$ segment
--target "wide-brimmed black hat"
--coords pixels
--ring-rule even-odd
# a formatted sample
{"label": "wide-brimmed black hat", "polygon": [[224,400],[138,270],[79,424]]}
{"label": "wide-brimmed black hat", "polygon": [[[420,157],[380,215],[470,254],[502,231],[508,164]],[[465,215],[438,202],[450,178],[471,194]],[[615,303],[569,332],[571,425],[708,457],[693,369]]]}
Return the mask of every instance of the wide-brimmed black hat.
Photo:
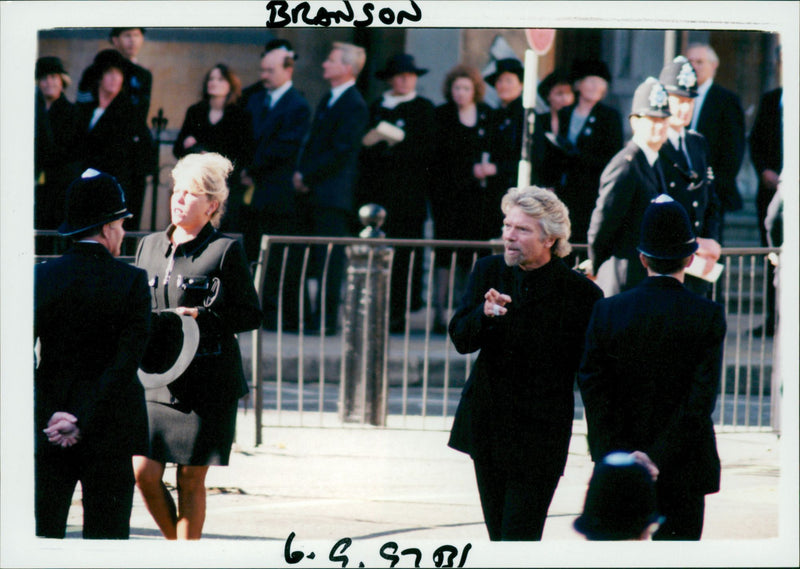
{"label": "wide-brimmed black hat", "polygon": [[648,77],[645,81],[636,88],[633,96],[630,116],[646,116],[656,118],[666,118],[672,115],[669,110],[668,94],[663,85],[656,79],[652,77]]}
{"label": "wide-brimmed black hat", "polygon": [[65,88],[71,84],[71,80],[67,71],[64,67],[60,58],[53,56],[44,56],[37,59],[35,70],[35,78],[38,80],[50,74],[57,74],[61,76],[62,82]]}
{"label": "wide-brimmed black hat", "polygon": [[637,249],[643,254],[656,259],[683,259],[692,255],[698,248],[696,237],[693,233],[689,217],[684,207],[666,194],[662,194],[652,201],[648,206],[644,214],[641,227],[640,242]]}
{"label": "wide-brimmed black hat", "polygon": [[378,79],[387,80],[398,74],[405,73],[413,73],[419,76],[426,74],[429,70],[421,68],[417,68],[413,56],[409,54],[402,53],[396,54],[388,58],[384,69],[378,71],[375,75]]}
{"label": "wide-brimmed black hat", "polygon": [[582,59],[574,62],[570,72],[570,80],[574,82],[589,76],[595,76],[600,77],[610,83],[612,78],[610,71],[606,63],[600,60],[590,59]]}
{"label": "wide-brimmed black hat", "polygon": [[568,74],[562,69],[556,69],[545,77],[539,84],[537,87],[537,91],[540,97],[546,102],[551,91],[555,86],[564,84],[571,86],[571,82]]}
{"label": "wide-brimmed black hat", "polygon": [[648,470],[627,453],[617,452],[610,454],[602,461],[595,466],[586,496],[583,513],[573,523],[574,528],[591,540],[625,540],[638,538],[650,524],[658,522],[662,519],[657,512],[656,494],[653,480]]}
{"label": "wide-brimmed black hat", "polygon": [[113,176],[93,169],[88,169],[81,176],[70,184],[66,192],[66,220],[59,226],[58,231],[61,235],[68,236],[79,234],[99,226],[124,218],[133,217],[127,208],[123,189]]}
{"label": "wide-brimmed black hat", "polygon": [[513,73],[517,75],[520,81],[524,81],[524,66],[518,59],[512,58],[506,58],[495,61],[495,71],[491,74],[485,77],[485,81],[493,87],[501,74],[507,72]]}
{"label": "wide-brimmed black hat", "polygon": [[166,310],[159,312],[153,312],[151,320],[150,333],[147,346],[138,371],[139,380],[147,388],[163,387],[174,381],[184,373],[191,363],[197,351],[200,336],[198,325],[193,317],[186,315],[181,315],[171,310]]}
{"label": "wide-brimmed black hat", "polygon": [[693,67],[687,58],[683,56],[678,56],[670,63],[663,68],[659,76],[659,80],[664,86],[668,93],[691,98],[697,97],[697,76]]}

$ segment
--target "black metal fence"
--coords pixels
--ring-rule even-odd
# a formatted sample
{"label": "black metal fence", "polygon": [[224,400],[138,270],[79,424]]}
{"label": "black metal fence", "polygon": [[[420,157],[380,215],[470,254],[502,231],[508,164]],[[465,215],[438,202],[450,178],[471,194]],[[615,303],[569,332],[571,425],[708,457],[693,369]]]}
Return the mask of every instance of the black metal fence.
{"label": "black metal fence", "polygon": [[[456,306],[469,268],[479,256],[502,249],[501,243],[488,242],[263,236],[258,262],[253,265],[254,279],[262,298],[267,277],[279,279],[271,305],[278,310],[274,330],[260,330],[240,335],[240,344],[254,390],[244,404],[255,408],[258,442],[263,426],[342,426],[342,408],[349,403],[345,388],[359,383],[361,395],[379,388],[384,426],[395,428],[448,429],[475,356],[458,354],[434,320],[438,309],[446,322]],[[714,416],[718,430],[752,429],[777,430],[780,407],[780,378],[773,371],[773,338],[756,332],[764,325],[770,262],[781,250],[764,248],[724,248],[722,254],[723,274],[712,288],[711,297],[725,305],[728,327],[724,348],[723,379]],[[347,290],[348,276],[341,282],[343,303],[337,316],[338,331],[333,335],[307,328],[303,313],[324,300],[329,257],[335,247],[362,248],[362,263],[369,265],[379,262],[373,252],[387,248],[408,253],[407,281],[410,285],[415,267],[422,266],[422,306],[416,305],[408,287],[402,330],[389,327],[390,288],[386,285],[377,296]],[[59,254],[68,246],[53,232],[36,232],[37,261]],[[123,243],[123,259],[132,260],[138,239],[146,233],[130,232]],[[296,303],[300,319],[296,327],[286,328],[282,315],[288,303]],[[289,281],[290,249],[300,265],[294,268],[301,278]],[[314,247],[325,251],[323,267],[314,267]],[[583,421],[582,403],[576,389],[575,421]],[[586,246],[576,245],[577,264],[585,254]],[[392,278],[392,259],[381,279]],[[371,424],[365,414],[361,424]],[[364,303],[375,303],[369,311]]]}

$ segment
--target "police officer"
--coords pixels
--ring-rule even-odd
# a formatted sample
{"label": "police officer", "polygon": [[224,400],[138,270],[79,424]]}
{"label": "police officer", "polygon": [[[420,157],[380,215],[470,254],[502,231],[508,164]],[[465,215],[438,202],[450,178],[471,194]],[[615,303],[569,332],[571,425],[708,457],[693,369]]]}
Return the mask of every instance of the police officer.
{"label": "police officer", "polygon": [[667,520],[653,536],[653,540],[699,540],[702,534],[706,495],[719,491],[721,471],[712,418],[721,379],[722,359],[726,325],[723,306],[689,291],[683,285],[685,269],[692,262],[697,246],[685,209],[667,195],[661,195],[648,206],[642,218],[637,261],[646,268],[648,276],[635,288],[596,303],[586,334],[586,343],[578,378],[587,420],[587,439],[593,461],[598,464],[611,451],[639,452],[645,463],[652,462],[657,471],[656,488],[658,510]]}
{"label": "police officer", "polygon": [[117,259],[124,234],[123,221],[130,216],[121,186],[111,175],[90,170],[67,188],[66,217],[58,232],[73,239],[73,246],[61,257],[35,266],[34,332],[40,343],[40,356],[34,376],[36,429],[35,498],[36,536],[65,538],[68,514],[77,481],[82,482],[83,538],[128,539],[135,478],[131,458],[146,451],[148,428],[143,388],[136,373],[147,342],[150,316],[150,295],[145,272]]}
{"label": "police officer", "polygon": [[[713,185],[713,172],[708,159],[709,154],[707,141],[703,135],[688,128],[692,120],[697,94],[697,76],[690,62],[684,56],[679,56],[662,69],[659,79],[667,90],[671,115],[668,121],[667,141],[659,151],[667,184],[667,193],[687,210],[698,243],[697,262],[704,262],[703,273],[708,273],[721,255],[719,237],[722,215],[721,205]],[[686,287],[700,294],[705,294],[710,287],[708,282],[687,274]]]}
{"label": "police officer", "polygon": [[590,270],[596,271],[597,283],[608,297],[638,284],[646,276],[646,272],[639,262],[636,249],[639,239],[639,231],[644,212],[651,200],[667,190],[659,153],[667,137],[667,120],[670,116],[667,91],[655,78],[650,77],[635,90],[629,119],[633,132],[633,137],[622,150],[613,157],[601,175],[599,195],[591,219],[588,235]]}

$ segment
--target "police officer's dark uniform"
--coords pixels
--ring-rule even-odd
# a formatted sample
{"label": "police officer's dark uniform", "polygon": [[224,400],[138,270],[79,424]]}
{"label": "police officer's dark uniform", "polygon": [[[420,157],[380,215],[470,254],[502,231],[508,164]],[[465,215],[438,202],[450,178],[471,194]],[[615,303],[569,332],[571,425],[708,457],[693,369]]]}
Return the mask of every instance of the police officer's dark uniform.
{"label": "police officer's dark uniform", "polygon": [[[71,249],[60,258],[35,266],[34,333],[40,340],[41,351],[34,377],[36,444],[35,492],[36,535],[63,539],[73,494],[77,481],[82,482],[83,538],[126,539],[129,535],[134,479],[131,457],[146,451],[148,431],[143,387],[137,377],[137,370],[147,342],[150,313],[150,298],[145,271],[115,259],[103,244],[80,238],[93,236],[103,225],[129,216],[121,187],[111,175],[102,174],[76,180],[67,190],[66,222],[59,227],[60,233],[76,240]],[[76,418],[81,437],[75,445],[65,448],[51,444],[43,432],[56,412],[67,412]]]}
{"label": "police officer's dark uniform", "polygon": [[[709,153],[707,141],[703,135],[693,130],[685,128],[677,136],[674,130],[670,129],[670,138],[662,147],[659,153],[667,186],[666,192],[686,209],[696,236],[719,241],[722,216],[721,204],[714,188],[713,172],[708,159]],[[662,69],[659,79],[669,94],[690,98],[697,97],[697,80],[695,71],[685,57],[679,56]],[[705,294],[711,286],[708,282],[690,275],[686,275],[685,285],[691,290],[700,294]]]}
{"label": "police officer's dark uniform", "polygon": [[[703,524],[705,495],[719,491],[721,470],[711,415],[714,409],[720,382],[726,322],[722,306],[687,290],[673,274],[649,276],[633,289],[596,302],[586,336],[586,345],[577,381],[586,410],[588,442],[593,461],[598,464],[609,451],[643,451],[659,469],[656,487],[659,512],[667,519],[652,539],[677,540],[700,540]],[[690,257],[698,247],[684,209],[668,196],[660,196],[645,212],[638,251],[652,259],[680,261]]]}

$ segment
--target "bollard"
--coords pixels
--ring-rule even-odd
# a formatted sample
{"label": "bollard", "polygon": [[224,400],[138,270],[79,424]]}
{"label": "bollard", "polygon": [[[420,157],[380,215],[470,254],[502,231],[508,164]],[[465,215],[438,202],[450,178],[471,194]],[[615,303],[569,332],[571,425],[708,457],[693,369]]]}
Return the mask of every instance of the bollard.
{"label": "bollard", "polygon": [[[388,338],[388,310],[389,280],[393,251],[391,247],[365,244],[348,246],[346,252],[348,260],[343,329],[343,351],[339,406],[339,415],[342,422],[355,422],[385,427],[387,398],[386,345]],[[380,238],[386,235],[379,229],[386,217],[385,209],[375,204],[368,204],[359,208],[359,217],[366,228],[359,233],[361,238]]]}

